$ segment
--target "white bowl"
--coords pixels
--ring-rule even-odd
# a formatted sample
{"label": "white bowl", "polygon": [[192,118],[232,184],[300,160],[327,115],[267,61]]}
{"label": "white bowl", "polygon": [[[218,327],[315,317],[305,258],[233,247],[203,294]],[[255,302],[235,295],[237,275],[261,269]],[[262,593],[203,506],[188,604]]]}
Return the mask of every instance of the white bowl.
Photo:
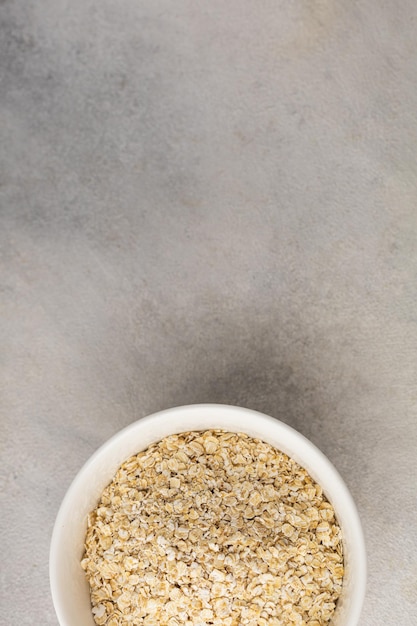
{"label": "white bowl", "polygon": [[56,519],[51,542],[50,555],[50,580],[53,602],[61,626],[95,626],[91,610],[88,584],[80,564],[83,552],[87,518],[88,513],[95,508],[102,492],[112,479],[117,469],[126,459],[171,434],[195,430],[218,428],[234,432],[244,432],[251,436],[261,439],[287,454],[303,466],[322,487],[325,494],[334,507],[343,535],[345,571],[342,593],[332,622],[333,626],[354,626],[358,624],[365,593],[366,579],[366,555],[362,530],[356,507],[348,490],[338,473],[328,459],[305,437],[287,425],[273,418],[251,410],[226,405],[204,404],[172,408],[149,416],[130,425],[115,435],[93,454],[76,476],[63,501]]}

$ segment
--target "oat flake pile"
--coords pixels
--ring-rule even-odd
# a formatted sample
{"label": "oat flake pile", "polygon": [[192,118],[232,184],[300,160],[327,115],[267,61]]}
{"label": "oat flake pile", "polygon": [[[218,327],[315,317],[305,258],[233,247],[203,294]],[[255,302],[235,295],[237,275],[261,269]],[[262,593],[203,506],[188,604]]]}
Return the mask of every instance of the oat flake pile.
{"label": "oat flake pile", "polygon": [[169,436],[126,461],[103,493],[98,507],[89,517],[84,558],[82,562],[91,590],[92,610],[96,624],[110,626],[209,626],[276,626],[297,625],[320,626],[328,624],[341,591],[343,568],[341,534],[333,509],[309,474],[289,457],[263,442],[244,435],[216,430]]}

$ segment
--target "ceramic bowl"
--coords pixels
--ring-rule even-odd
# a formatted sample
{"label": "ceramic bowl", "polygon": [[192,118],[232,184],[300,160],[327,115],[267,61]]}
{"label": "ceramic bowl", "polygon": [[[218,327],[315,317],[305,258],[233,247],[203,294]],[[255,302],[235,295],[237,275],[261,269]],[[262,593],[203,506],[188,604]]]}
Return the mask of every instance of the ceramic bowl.
{"label": "ceramic bowl", "polygon": [[265,441],[290,456],[308,471],[313,478],[321,485],[326,496],[333,506],[343,534],[345,569],[342,593],[332,622],[333,626],[354,626],[358,624],[365,593],[366,577],[366,556],[362,529],[355,504],[343,480],[328,459],[305,437],[287,425],[269,416],[244,408],[212,404],[204,404],[172,408],[143,418],[120,431],[97,450],[78,473],[67,492],[58,513],[53,532],[50,551],[50,579],[53,601],[60,626],[95,626],[91,610],[88,584],[80,564],[83,552],[88,513],[95,508],[103,490],[110,482],[119,466],[129,457],[145,449],[151,444],[171,434],[195,430],[222,429],[234,432],[242,432]]}

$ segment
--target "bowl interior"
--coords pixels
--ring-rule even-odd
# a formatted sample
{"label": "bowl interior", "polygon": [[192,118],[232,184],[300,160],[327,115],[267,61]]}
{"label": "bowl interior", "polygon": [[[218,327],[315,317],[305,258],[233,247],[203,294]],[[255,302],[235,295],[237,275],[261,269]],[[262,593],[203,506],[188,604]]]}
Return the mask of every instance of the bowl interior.
{"label": "bowl interior", "polygon": [[363,536],[357,511],[349,492],[336,470],[328,460],[309,440],[287,425],[266,415],[243,408],[220,405],[191,405],[167,410],[139,420],[118,433],[100,448],[87,462],[73,481],[63,501],[56,520],[51,543],[50,558],[50,578],[53,601],[61,626],[94,626],[90,603],[89,588],[80,563],[83,553],[87,519],[88,514],[97,504],[103,490],[110,482],[119,466],[130,456],[144,450],[151,444],[171,434],[195,430],[219,428],[233,432],[242,432],[263,440],[289,455],[307,470],[322,487],[325,494],[334,507],[343,534],[345,573],[342,593],[332,622],[333,626],[354,626],[358,623],[364,597],[366,577],[366,560]]}

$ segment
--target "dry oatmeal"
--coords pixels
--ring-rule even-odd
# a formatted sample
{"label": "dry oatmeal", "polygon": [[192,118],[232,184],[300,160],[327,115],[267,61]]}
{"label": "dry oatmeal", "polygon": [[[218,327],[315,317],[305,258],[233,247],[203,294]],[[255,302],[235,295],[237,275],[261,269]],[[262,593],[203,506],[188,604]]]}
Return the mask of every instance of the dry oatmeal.
{"label": "dry oatmeal", "polygon": [[268,444],[243,434],[213,430],[169,436],[128,460],[121,466],[112,482],[104,491],[98,506],[89,516],[84,556],[82,565],[90,585],[93,616],[97,625],[116,626],[241,626],[323,626],[329,623],[341,591],[343,572],[341,532],[332,507],[310,475],[294,461]]}

